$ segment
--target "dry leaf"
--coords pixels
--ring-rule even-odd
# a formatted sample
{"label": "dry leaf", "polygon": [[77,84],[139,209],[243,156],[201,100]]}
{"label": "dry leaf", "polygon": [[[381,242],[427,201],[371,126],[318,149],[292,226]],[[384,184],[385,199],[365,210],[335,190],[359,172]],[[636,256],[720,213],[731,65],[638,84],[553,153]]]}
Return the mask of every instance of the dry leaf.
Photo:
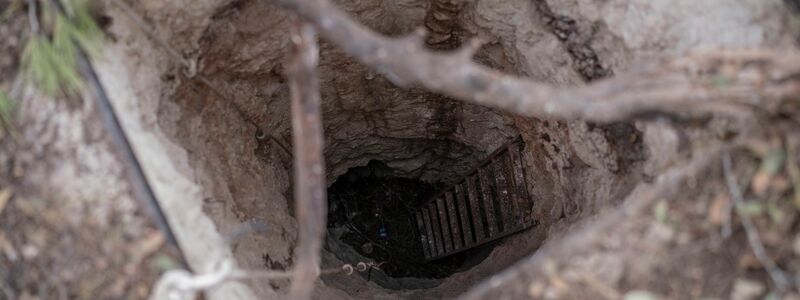
{"label": "dry leaf", "polygon": [[663,223],[667,222],[668,214],[668,206],[666,201],[662,200],[661,199],[653,208],[653,212],[654,216],[658,222]]}
{"label": "dry leaf", "polygon": [[731,299],[738,300],[752,300],[759,299],[766,289],[763,283],[756,281],[744,278],[740,278],[735,281],[733,289],[731,293]]}
{"label": "dry leaf", "polygon": [[4,233],[0,231],[0,249],[10,261],[14,262],[18,260],[19,256],[19,255],[16,251],[11,243],[6,238]]}
{"label": "dry leaf", "polygon": [[148,256],[157,250],[163,245],[165,241],[165,237],[163,233],[156,231],[154,231],[144,238],[140,242],[137,253],[134,254],[145,257]]}
{"label": "dry leaf", "polygon": [[165,238],[164,234],[158,231],[153,231],[142,238],[135,242],[135,247],[131,247],[131,252],[130,254],[132,258],[130,262],[133,266],[138,265],[141,261],[143,259],[149,256],[161,248],[165,241]]}
{"label": "dry leaf", "polygon": [[567,290],[569,286],[566,281],[565,281],[559,276],[552,276],[554,277],[550,277],[550,284],[560,292]]}
{"label": "dry leaf", "polygon": [[708,210],[708,221],[711,225],[715,226],[719,226],[725,223],[729,222],[730,215],[729,211],[730,203],[730,199],[727,194],[719,193],[712,201]]}
{"label": "dry leaf", "polygon": [[0,212],[1,214],[13,194],[13,191],[9,188],[5,188],[1,190],[0,191]]}
{"label": "dry leaf", "polygon": [[532,283],[531,283],[528,290],[528,293],[531,298],[533,298],[537,299],[542,297],[544,293],[545,289],[545,284],[540,281],[536,281]]}
{"label": "dry leaf", "polygon": [[746,269],[758,269],[763,268],[761,264],[758,260],[753,254],[748,253],[743,255],[739,258],[738,264],[739,268]]}
{"label": "dry leaf", "polygon": [[754,192],[758,196],[763,196],[768,189],[773,178],[783,167],[783,165],[786,160],[786,155],[781,147],[774,147],[767,152],[767,154],[761,157],[761,163],[758,171],[752,179],[751,186]]}
{"label": "dry leaf", "polygon": [[774,176],[770,183],[770,188],[776,193],[781,194],[785,192],[790,188],[791,184],[789,181],[785,176],[781,175]]}
{"label": "dry leaf", "polygon": [[751,187],[754,193],[758,196],[763,196],[766,192],[769,186],[771,177],[770,173],[765,170],[761,169],[754,176],[751,182]]}
{"label": "dry leaf", "polygon": [[765,141],[761,140],[751,140],[744,143],[744,146],[749,150],[756,155],[760,157],[766,156],[772,147],[773,146],[769,143]]}

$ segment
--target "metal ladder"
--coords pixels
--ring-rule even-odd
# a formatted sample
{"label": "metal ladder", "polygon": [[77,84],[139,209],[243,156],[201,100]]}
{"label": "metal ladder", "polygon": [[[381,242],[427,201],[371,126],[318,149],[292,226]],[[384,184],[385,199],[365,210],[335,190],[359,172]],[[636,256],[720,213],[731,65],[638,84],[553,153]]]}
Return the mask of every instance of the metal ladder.
{"label": "metal ladder", "polygon": [[431,261],[473,248],[504,237],[535,225],[532,215],[533,200],[529,195],[526,185],[527,176],[522,159],[522,151],[523,143],[518,139],[497,149],[472,170],[454,184],[445,189],[417,209],[414,214],[418,235],[425,261]]}

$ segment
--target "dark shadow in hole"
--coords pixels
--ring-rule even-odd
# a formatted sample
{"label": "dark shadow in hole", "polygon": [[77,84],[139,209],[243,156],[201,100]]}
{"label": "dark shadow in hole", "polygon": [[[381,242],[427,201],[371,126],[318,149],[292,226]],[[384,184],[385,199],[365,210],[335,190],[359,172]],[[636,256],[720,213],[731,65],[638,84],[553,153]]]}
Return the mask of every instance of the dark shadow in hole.
{"label": "dark shadow in hole", "polygon": [[[433,196],[439,187],[413,178],[397,177],[389,167],[379,161],[371,161],[367,166],[352,168],[333,183],[328,190],[329,208],[328,227],[344,230],[340,241],[351,246],[361,255],[379,263],[385,262],[381,267],[387,275],[393,277],[444,278],[473,266],[480,262],[490,253],[491,247],[481,247],[460,253],[428,263],[424,262],[422,251],[412,216],[414,209]],[[346,262],[353,263],[345,258],[339,257]]]}

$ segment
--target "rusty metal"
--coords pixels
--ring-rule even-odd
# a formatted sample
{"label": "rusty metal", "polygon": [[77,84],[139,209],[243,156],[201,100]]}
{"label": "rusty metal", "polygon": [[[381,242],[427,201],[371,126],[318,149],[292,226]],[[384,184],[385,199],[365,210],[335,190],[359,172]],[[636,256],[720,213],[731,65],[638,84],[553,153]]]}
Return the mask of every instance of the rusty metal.
{"label": "rusty metal", "polygon": [[473,248],[504,237],[534,225],[535,221],[532,217],[533,200],[528,192],[527,184],[528,174],[526,173],[521,151],[523,146],[520,140],[516,140],[499,148],[464,176],[422,205],[415,214],[422,252],[426,261],[431,261]]}

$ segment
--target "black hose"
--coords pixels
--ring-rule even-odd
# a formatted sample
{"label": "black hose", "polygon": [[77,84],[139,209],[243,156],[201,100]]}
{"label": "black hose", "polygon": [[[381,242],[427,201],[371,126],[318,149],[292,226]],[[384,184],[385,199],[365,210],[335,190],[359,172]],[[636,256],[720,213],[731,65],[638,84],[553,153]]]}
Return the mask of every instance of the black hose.
{"label": "black hose", "polygon": [[106,92],[99,80],[95,71],[82,48],[78,50],[78,60],[83,67],[88,82],[93,89],[99,110],[100,116],[111,137],[113,143],[121,154],[126,167],[125,169],[130,181],[134,196],[142,201],[147,209],[150,213],[157,226],[165,236],[168,242],[178,249],[181,267],[188,269],[188,265],[183,253],[167,220],[162,208],[145,176],[142,166],[136,156],[109,100]]}
{"label": "black hose", "polygon": [[[77,60],[88,82],[93,89],[98,106],[101,118],[110,134],[113,143],[123,157],[124,162],[127,166],[125,170],[129,177],[135,197],[142,200],[145,206],[152,216],[157,226],[165,236],[167,241],[178,250],[179,264],[185,269],[189,270],[187,261],[180,247],[160,205],[144,173],[142,166],[137,158],[109,100],[107,93],[100,81],[85,51],[77,41],[73,41],[77,46]],[[49,0],[61,15],[67,16],[65,9],[60,1]]]}

